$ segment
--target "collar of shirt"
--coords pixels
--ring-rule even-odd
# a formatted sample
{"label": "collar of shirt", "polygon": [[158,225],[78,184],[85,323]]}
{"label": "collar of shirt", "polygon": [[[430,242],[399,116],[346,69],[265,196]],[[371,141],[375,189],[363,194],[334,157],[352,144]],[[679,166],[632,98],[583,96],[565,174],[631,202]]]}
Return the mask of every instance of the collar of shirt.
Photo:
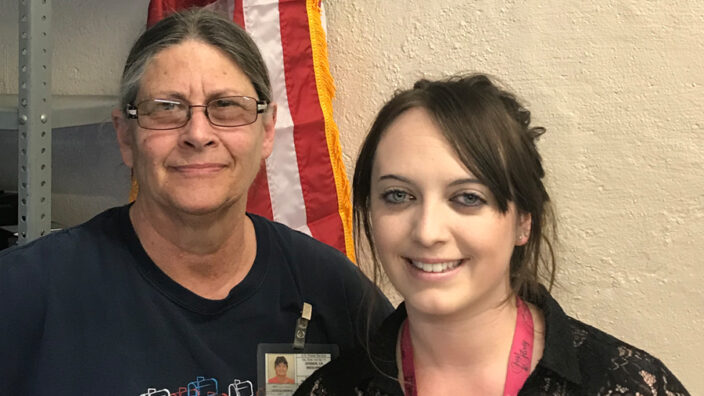
{"label": "collar of shirt", "polygon": [[579,367],[579,363],[576,348],[580,338],[578,334],[573,334],[573,327],[570,325],[568,317],[557,302],[552,297],[545,288],[541,285],[539,295],[533,299],[525,299],[538,307],[543,313],[545,320],[545,345],[542,358],[541,358],[535,371],[539,368],[543,368],[554,372],[559,376],[567,380],[576,384],[581,384],[582,380]]}

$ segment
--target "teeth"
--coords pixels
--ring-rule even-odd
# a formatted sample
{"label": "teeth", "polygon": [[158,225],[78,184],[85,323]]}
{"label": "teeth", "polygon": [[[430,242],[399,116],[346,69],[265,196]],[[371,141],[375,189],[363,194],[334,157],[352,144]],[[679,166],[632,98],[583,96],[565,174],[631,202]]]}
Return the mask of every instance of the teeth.
{"label": "teeth", "polygon": [[425,272],[431,272],[435,273],[444,272],[456,268],[460,264],[461,260],[444,262],[440,263],[426,263],[414,260],[410,260],[411,264],[415,267]]}

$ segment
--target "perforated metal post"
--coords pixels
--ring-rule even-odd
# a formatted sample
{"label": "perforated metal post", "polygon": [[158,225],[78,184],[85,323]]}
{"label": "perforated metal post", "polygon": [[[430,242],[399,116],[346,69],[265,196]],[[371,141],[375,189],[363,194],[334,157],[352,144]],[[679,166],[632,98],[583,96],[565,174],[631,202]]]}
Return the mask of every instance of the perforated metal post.
{"label": "perforated metal post", "polygon": [[50,232],[51,220],[51,51],[50,23],[51,19],[51,5],[49,0],[21,0],[19,11],[19,60],[18,131],[19,135],[18,186],[19,211],[18,216],[18,243],[23,244]]}

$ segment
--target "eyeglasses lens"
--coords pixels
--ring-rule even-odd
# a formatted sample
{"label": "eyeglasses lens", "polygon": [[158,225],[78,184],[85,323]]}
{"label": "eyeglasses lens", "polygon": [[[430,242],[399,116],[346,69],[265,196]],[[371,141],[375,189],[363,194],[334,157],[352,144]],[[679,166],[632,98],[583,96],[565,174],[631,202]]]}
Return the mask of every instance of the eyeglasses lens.
{"label": "eyeglasses lens", "polygon": [[218,98],[211,101],[206,105],[190,105],[173,100],[155,99],[143,101],[137,105],[138,124],[143,128],[162,130],[179,128],[187,124],[190,118],[191,107],[205,107],[206,114],[211,124],[224,127],[233,127],[251,124],[257,119],[257,102],[254,98],[239,96]]}

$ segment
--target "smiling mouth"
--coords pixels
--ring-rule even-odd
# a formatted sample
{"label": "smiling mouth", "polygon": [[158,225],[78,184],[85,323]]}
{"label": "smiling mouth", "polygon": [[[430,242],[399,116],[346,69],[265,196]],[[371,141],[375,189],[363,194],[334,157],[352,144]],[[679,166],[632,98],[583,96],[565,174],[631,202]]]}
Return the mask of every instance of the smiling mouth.
{"label": "smiling mouth", "polygon": [[452,270],[458,267],[462,262],[462,260],[449,261],[441,262],[429,263],[417,260],[407,259],[410,264],[417,269],[424,272],[433,273],[438,273],[447,272]]}
{"label": "smiling mouth", "polygon": [[184,165],[171,167],[175,170],[182,173],[205,173],[216,172],[223,169],[225,165],[217,164],[192,164],[188,165]]}

